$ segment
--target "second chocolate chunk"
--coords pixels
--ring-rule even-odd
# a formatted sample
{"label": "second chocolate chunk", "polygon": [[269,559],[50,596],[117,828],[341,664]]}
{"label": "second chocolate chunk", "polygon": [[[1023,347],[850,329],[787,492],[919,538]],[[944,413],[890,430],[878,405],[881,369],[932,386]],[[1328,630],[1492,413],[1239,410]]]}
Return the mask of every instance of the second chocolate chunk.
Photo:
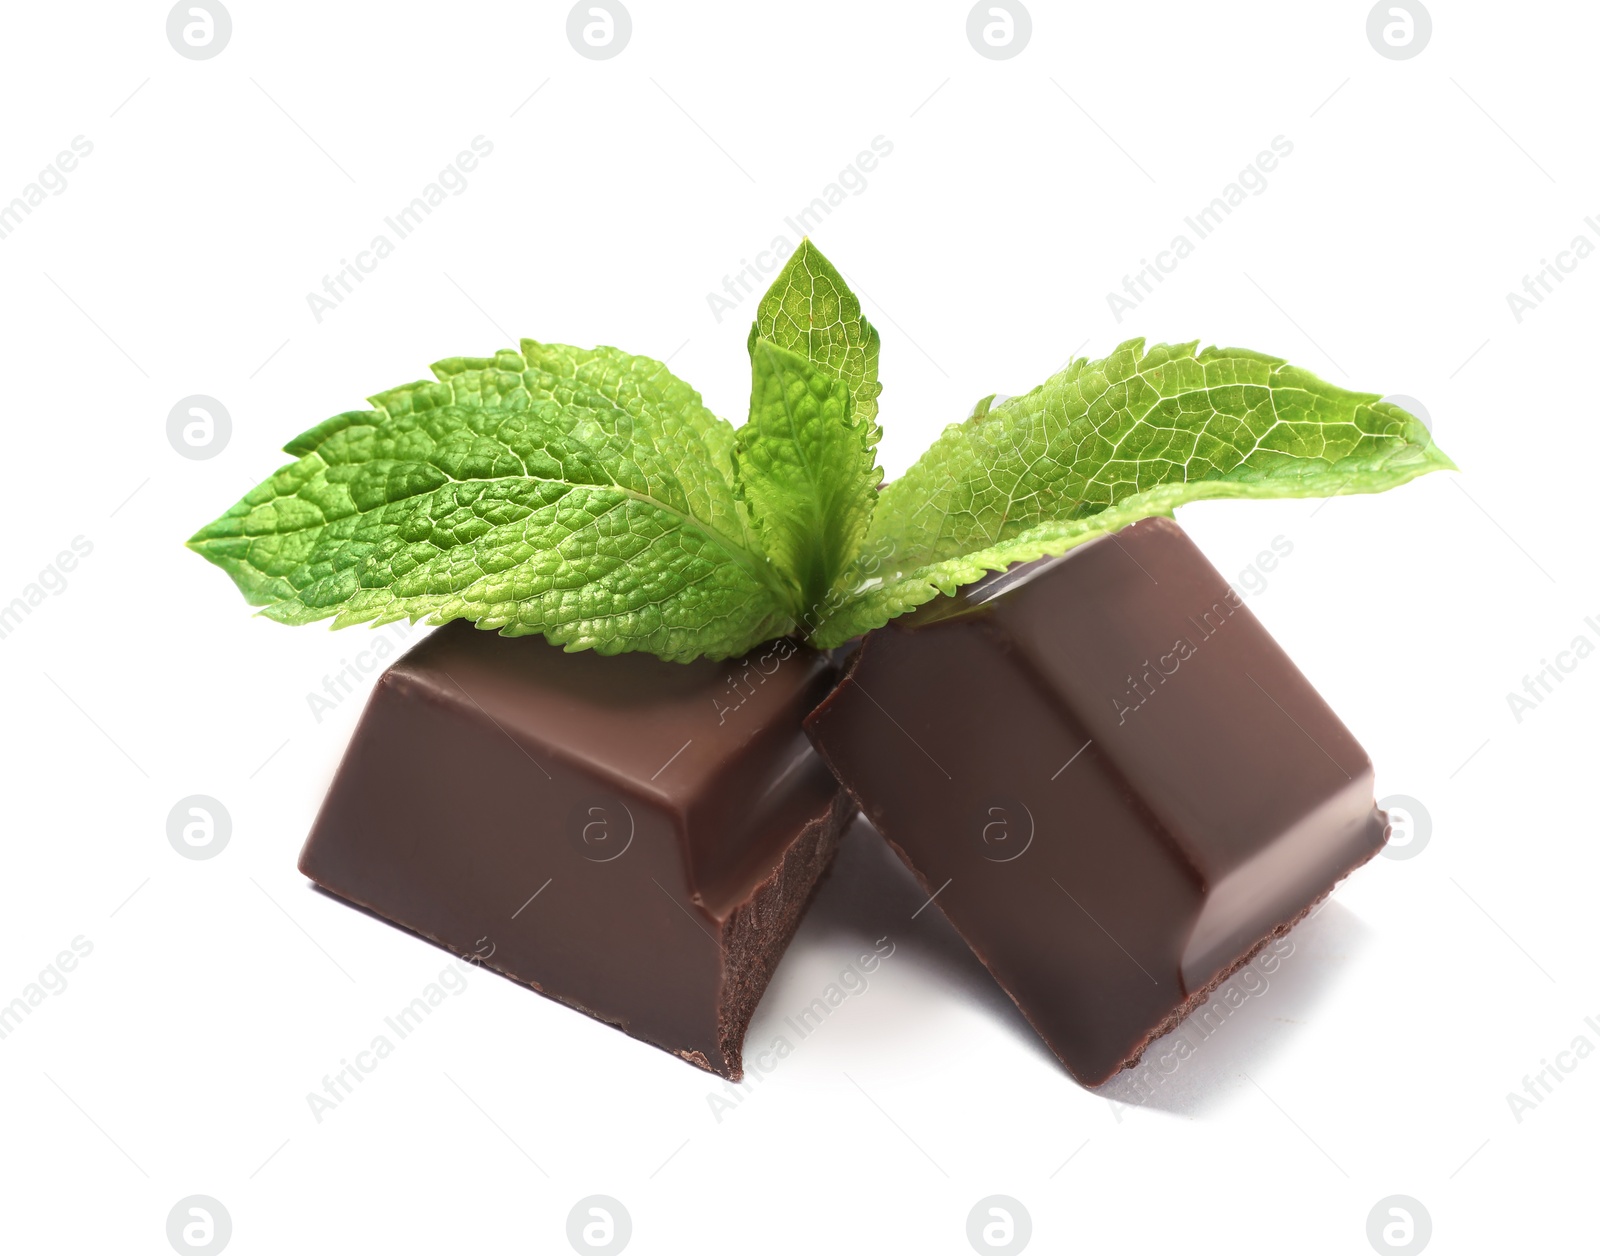
{"label": "second chocolate chunk", "polygon": [[1095,1086],[1136,1060],[1150,1039],[1170,1029],[1225,976],[1383,846],[1387,822],[1373,802],[1373,771],[1364,751],[1216,570],[1171,520],[1151,518],[1057,558],[1021,566],[924,607],[867,637],[842,683],[806,722],[813,741],[871,821],[895,848],[1043,1038],[1079,1080]]}

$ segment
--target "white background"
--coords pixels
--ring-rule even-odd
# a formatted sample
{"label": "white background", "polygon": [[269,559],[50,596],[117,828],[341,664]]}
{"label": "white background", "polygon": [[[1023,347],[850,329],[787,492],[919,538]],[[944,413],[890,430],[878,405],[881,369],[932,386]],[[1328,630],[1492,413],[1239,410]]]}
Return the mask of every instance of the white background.
{"label": "white background", "polygon": [[[163,5],[7,6],[0,91],[0,203],[17,194],[79,134],[94,150],[0,245],[5,463],[0,604],[20,594],[79,535],[93,550],[0,646],[7,846],[0,888],[0,1003],[20,994],[80,934],[94,950],[0,1047],[0,1196],[8,1251],[163,1253],[172,1204],[205,1193],[231,1214],[231,1252],[562,1252],[572,1204],[597,1192],[623,1201],[637,1252],[968,1252],[967,1212],[992,1193],[1016,1198],[1033,1218],[1032,1251],[1365,1252],[1372,1205],[1404,1193],[1432,1215],[1434,1252],[1566,1250],[1590,1233],[1600,1055],[1584,1060],[1518,1122],[1506,1097],[1581,1034],[1600,1048],[1594,782],[1597,655],[1518,722],[1505,697],[1580,634],[1600,646],[1590,500],[1597,457],[1593,352],[1600,260],[1588,259],[1518,323],[1505,297],[1600,214],[1591,71],[1600,18],[1585,5],[1434,4],[1432,41],[1414,60],[1386,60],[1367,42],[1365,3],[1034,4],[1032,41],[1014,60],[985,60],[967,43],[965,4],[634,5],[632,42],[612,61],[580,58],[565,36],[565,4],[342,5],[235,0],[231,42],[214,60],[185,60],[167,43]],[[1281,535],[1294,549],[1249,602],[1369,749],[1383,794],[1414,795],[1432,816],[1432,840],[1412,860],[1375,859],[1300,930],[1279,972],[1142,1107],[1075,1086],[968,954],[870,833],[859,829],[758,1010],[748,1044],[762,1047],[873,938],[897,944],[878,974],[718,1122],[714,1078],[488,973],[471,981],[319,1125],[305,1100],[444,967],[446,954],[309,890],[294,859],[359,710],[358,696],[318,723],[305,696],[372,638],[267,623],[181,541],[280,464],[285,439],[454,353],[487,353],[523,335],[669,357],[720,414],[743,417],[751,298],[718,322],[706,298],[879,135],[894,150],[814,233],[882,332],[884,467],[893,476],[980,395],[1025,391],[1078,351],[1098,356],[1131,334],[1275,351],[1346,386],[1417,397],[1463,475],[1435,475],[1380,498],[1192,506],[1180,520],[1231,579]],[[467,184],[319,323],[306,298],[478,134],[494,144]],[[1117,322],[1105,297],[1281,134],[1294,152],[1134,313]],[[222,400],[234,431],[218,457],[188,461],[167,443],[167,411],[190,393]],[[169,809],[197,792],[226,805],[233,837],[214,860],[181,859],[165,836]]]}

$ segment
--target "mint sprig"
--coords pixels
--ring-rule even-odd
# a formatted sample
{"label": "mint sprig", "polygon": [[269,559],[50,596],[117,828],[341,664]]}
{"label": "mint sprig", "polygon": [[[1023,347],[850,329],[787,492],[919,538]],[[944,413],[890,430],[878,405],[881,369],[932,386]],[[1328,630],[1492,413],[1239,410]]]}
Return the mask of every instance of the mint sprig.
{"label": "mint sprig", "polygon": [[995,569],[1064,551],[1136,520],[1200,498],[1313,496],[1379,491],[1451,464],[1418,419],[1370,394],[1345,391],[1262,353],[1126,342],[1101,361],[1079,359],[1025,396],[979,403],[965,423],[951,425],[903,478],[877,491],[878,337],[838,272],[805,241],[760,304],[750,338],[752,389],[749,420],[736,431],[659,362],[605,347],[589,350],[529,341],[489,358],[450,358],[433,366],[436,379],[404,385],[317,426],[285,446],[296,457],[188,543],[231,575],[249,601],[283,623],[466,619],[509,635],[538,634],[570,650],[647,651],[671,660],[734,656],[769,638],[799,631],[823,648],[841,643]]}

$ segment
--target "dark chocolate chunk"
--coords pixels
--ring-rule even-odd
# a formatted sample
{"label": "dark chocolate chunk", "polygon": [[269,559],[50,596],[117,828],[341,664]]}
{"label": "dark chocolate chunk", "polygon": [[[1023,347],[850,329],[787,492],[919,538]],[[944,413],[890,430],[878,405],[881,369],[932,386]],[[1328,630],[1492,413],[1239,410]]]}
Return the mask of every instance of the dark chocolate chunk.
{"label": "dark chocolate chunk", "polygon": [[1280,934],[1385,842],[1386,818],[1374,805],[1372,768],[1362,748],[1177,524],[1158,517],[1053,559],[1022,565],[935,602],[866,637],[841,684],[806,722],[813,740],[846,787],[1068,1069],[1085,1084],[1098,1085],[1128,1065],[1276,933]]}
{"label": "dark chocolate chunk", "polygon": [[324,889],[720,1075],[741,1077],[740,1045],[751,1014],[833,854],[852,809],[804,736],[800,720],[826,692],[834,671],[824,656],[784,639],[737,661],[675,664],[644,655],[568,654],[538,638],[505,638],[458,620],[433,633],[394,664],[378,682],[301,855],[300,870]]}

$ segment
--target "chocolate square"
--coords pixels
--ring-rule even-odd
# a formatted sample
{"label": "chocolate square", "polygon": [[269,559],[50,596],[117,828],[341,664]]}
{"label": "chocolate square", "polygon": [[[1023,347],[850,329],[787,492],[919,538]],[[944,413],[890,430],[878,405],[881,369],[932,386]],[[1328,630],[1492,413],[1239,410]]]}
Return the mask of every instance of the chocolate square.
{"label": "chocolate square", "polygon": [[931,604],[867,636],[836,691],[806,721],[814,742],[858,803],[1074,1076],[1094,1086],[1135,1062],[1150,1040],[1175,1026],[1210,990],[1384,845],[1387,818],[1373,804],[1373,770],[1363,750],[1233,590],[1173,521],[1154,517],[1053,559],[1022,565]]}
{"label": "chocolate square", "polygon": [[741,660],[676,664],[645,655],[569,654],[535,637],[506,638],[457,620],[433,633],[390,667],[376,686],[301,855],[300,869],[321,888],[715,1073],[738,1079],[744,1029],[853,811],[801,730],[801,718],[826,693],[834,672],[826,657],[788,640],[773,642]]}

